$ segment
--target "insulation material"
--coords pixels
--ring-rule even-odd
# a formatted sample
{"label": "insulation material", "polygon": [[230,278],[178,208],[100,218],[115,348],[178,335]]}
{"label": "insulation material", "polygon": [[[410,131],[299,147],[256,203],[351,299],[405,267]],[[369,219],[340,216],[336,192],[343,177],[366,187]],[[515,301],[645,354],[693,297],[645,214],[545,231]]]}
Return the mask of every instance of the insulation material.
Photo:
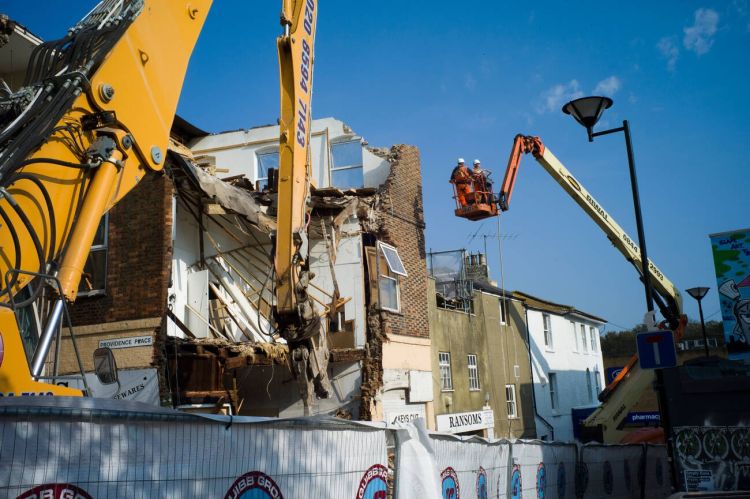
{"label": "insulation material", "polygon": [[[33,490],[78,489],[80,498],[159,497],[271,497],[275,499],[306,497],[377,497],[387,486],[386,432],[379,428],[327,418],[300,420],[264,420],[259,418],[201,417],[132,403],[69,399],[61,401],[3,401],[0,411],[0,497],[24,496]],[[359,489],[370,495],[358,496]]]}
{"label": "insulation material", "polygon": [[518,498],[522,497],[557,498],[575,498],[575,472],[577,461],[577,448],[576,444],[548,443],[537,441],[527,441],[517,440],[510,445],[510,452],[511,456],[506,495],[501,497]]}
{"label": "insulation material", "polygon": [[671,493],[671,481],[667,450],[666,446],[662,445],[646,444],[646,470],[645,474],[646,488],[650,497],[657,498],[663,498],[668,497]]}
{"label": "insulation material", "polygon": [[490,442],[478,437],[461,437],[442,434],[432,434],[430,438],[436,455],[436,463],[440,471],[442,497],[465,498],[472,498],[503,497],[498,491],[505,491],[508,472],[509,443],[505,441]]}
{"label": "insulation material", "polygon": [[612,445],[588,444],[581,447],[580,458],[582,464],[581,469],[581,487],[585,487],[585,498],[611,497],[615,499],[640,499],[642,472],[640,468],[642,464],[643,446],[639,445]]}

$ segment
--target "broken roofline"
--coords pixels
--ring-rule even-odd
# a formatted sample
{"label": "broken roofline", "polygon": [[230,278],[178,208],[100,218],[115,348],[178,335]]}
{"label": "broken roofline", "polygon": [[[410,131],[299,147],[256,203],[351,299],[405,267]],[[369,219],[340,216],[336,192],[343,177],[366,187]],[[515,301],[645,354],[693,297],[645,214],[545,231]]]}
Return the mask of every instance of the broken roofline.
{"label": "broken roofline", "polygon": [[536,297],[527,293],[519,291],[513,291],[510,295],[523,301],[528,308],[549,312],[564,316],[568,315],[572,315],[576,316],[604,324],[608,322],[606,319],[584,312],[568,305],[560,304]]}

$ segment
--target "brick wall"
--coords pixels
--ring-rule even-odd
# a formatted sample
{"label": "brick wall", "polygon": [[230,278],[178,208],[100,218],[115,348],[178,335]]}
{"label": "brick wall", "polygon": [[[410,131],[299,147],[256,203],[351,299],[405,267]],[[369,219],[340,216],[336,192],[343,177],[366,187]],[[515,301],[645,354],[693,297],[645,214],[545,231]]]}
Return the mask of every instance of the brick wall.
{"label": "brick wall", "polygon": [[76,326],[161,317],[165,310],[171,266],[172,196],[172,184],[169,178],[161,173],[149,172],[135,188],[110,210],[109,222],[106,289],[106,295],[94,297],[80,297],[70,309],[72,322]]}
{"label": "brick wall", "polygon": [[401,314],[383,312],[387,319],[387,327],[390,333],[413,336],[429,337],[427,298],[427,282],[426,257],[424,231],[425,227],[424,218],[419,150],[415,146],[397,145],[392,147],[390,156],[392,160],[391,171],[381,191],[382,204],[379,213],[384,234],[379,235],[381,239],[397,248],[409,276],[400,278]]}

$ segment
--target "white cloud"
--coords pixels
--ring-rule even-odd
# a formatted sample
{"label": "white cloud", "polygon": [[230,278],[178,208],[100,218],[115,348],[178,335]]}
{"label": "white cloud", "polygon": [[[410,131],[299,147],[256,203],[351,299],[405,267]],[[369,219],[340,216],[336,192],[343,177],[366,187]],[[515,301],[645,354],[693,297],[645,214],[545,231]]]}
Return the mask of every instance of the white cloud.
{"label": "white cloud", "polygon": [[711,48],[714,42],[713,38],[717,30],[719,19],[719,15],[715,10],[700,8],[695,11],[694,16],[694,24],[683,29],[684,33],[683,44],[686,49],[695,52],[698,56],[707,53]]}
{"label": "white cloud", "polygon": [[667,69],[670,71],[674,71],[676,67],[676,63],[679,55],[679,50],[672,37],[662,37],[657,44],[658,49],[662,55],[667,61]]}
{"label": "white cloud", "polygon": [[617,93],[621,87],[621,80],[616,76],[613,75],[603,80],[599,81],[594,89],[593,93],[597,95],[609,96],[610,97]]}
{"label": "white cloud", "polygon": [[566,102],[583,96],[578,81],[574,79],[569,82],[564,84],[557,84],[543,92],[540,96],[536,110],[538,114],[542,114],[546,112],[555,112],[559,111],[560,107]]}
{"label": "white cloud", "polygon": [[464,81],[464,85],[469,91],[473,91],[476,87],[476,80],[472,75],[471,73],[467,73],[465,76]]}

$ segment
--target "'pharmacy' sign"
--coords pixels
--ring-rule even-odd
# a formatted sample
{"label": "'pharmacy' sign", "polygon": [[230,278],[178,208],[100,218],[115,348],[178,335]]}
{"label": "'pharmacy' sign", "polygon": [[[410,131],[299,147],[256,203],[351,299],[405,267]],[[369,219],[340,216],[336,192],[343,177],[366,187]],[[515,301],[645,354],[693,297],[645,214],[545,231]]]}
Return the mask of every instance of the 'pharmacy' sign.
{"label": "'pharmacy' sign", "polygon": [[481,411],[437,415],[436,419],[437,425],[437,430],[450,433],[460,433],[485,429],[494,427],[494,414],[492,410],[483,410]]}
{"label": "'pharmacy' sign", "polygon": [[128,348],[150,346],[153,344],[153,336],[141,336],[103,340],[99,341],[99,348],[109,348],[111,349]]}

